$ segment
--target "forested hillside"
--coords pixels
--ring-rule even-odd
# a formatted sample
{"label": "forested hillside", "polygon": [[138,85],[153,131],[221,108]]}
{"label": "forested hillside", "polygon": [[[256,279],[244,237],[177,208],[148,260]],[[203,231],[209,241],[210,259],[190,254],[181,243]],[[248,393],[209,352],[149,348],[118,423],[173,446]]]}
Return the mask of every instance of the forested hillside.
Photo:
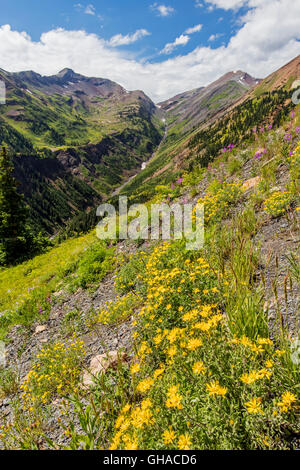
{"label": "forested hillside", "polygon": [[141,169],[142,162],[148,159],[160,141],[163,127],[155,105],[143,92],[129,92],[112,81],[96,78],[88,78],[65,69],[53,77],[44,77],[34,72],[10,73],[0,70],[0,77],[6,84],[6,104],[0,107],[0,143],[6,146],[15,158],[16,172],[21,184],[20,191],[25,193],[26,201],[30,207],[30,216],[35,228],[51,234],[67,224],[73,218],[82,212],[82,216],[106,197],[132,173]]}

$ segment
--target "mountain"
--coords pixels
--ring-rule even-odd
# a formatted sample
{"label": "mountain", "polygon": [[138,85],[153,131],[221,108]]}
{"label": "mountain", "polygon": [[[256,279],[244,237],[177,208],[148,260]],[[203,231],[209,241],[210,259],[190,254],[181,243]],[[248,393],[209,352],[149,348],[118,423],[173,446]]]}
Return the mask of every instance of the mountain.
{"label": "mountain", "polygon": [[208,86],[184,92],[157,105],[164,116],[167,126],[165,138],[160,147],[155,158],[148,164],[146,169],[124,187],[122,191],[129,194],[134,200],[147,199],[149,192],[153,193],[155,186],[159,183],[172,181],[176,172],[180,172],[191,164],[189,142],[195,133],[201,128],[213,123],[223,115],[254,87],[261,82],[243,71],[235,71],[226,74]]}
{"label": "mountain", "polygon": [[226,74],[208,86],[199,88],[182,93],[166,101],[159,103],[160,108],[166,112],[172,126],[183,123],[185,129],[189,129],[214,116],[218,112],[225,109],[242,96],[261,81],[242,71],[235,71]]}
{"label": "mountain", "polygon": [[[257,87],[241,102],[185,134],[170,126],[154,158],[127,186],[127,192],[133,199],[145,200],[150,226],[136,239],[122,240],[98,240],[95,230],[57,243],[38,256],[13,266],[0,266],[0,450],[118,450],[120,456],[127,450],[185,450],[290,451],[300,448],[299,421],[299,288],[300,276],[299,251],[300,203],[300,105],[290,104],[295,75],[286,75],[274,88],[267,80],[264,92]],[[177,206],[172,222],[166,210],[156,221],[151,206],[167,200]],[[47,161],[48,177],[61,171],[58,158],[36,158],[35,166]],[[189,217],[185,209],[197,202],[204,206],[204,217]],[[131,228],[140,226],[142,212],[130,216]],[[30,176],[29,157],[17,156]],[[77,151],[75,147],[69,157],[70,168],[76,165]],[[95,154],[103,141],[94,146]],[[4,224],[6,214],[1,207]]]}
{"label": "mountain", "polygon": [[[107,196],[131,174],[141,168],[142,163],[149,158],[161,139],[161,124],[156,106],[142,91],[129,92],[119,85],[107,79],[82,76],[69,69],[64,69],[56,75],[46,77],[32,71],[13,73],[0,70],[0,79],[6,83],[6,104],[0,107],[0,142],[8,146],[15,156],[16,174],[20,179],[21,188],[31,209],[31,217],[37,226],[51,233],[82,210],[88,210]],[[48,211],[51,206],[51,218]]]}
{"label": "mountain", "polygon": [[237,145],[252,138],[254,130],[264,129],[269,126],[275,127],[279,127],[286,119],[294,105],[292,102],[292,96],[294,84],[300,78],[300,55],[287,64],[261,81],[258,85],[247,92],[243,97],[228,108],[225,115],[218,115],[216,120],[207,126],[203,126],[196,134],[192,136],[188,144],[190,152],[189,158],[203,165],[207,165],[209,161],[212,161],[225,148],[230,144]]}
{"label": "mountain", "polygon": [[290,90],[293,85],[293,81],[299,80],[300,76],[300,54],[298,56],[282,67],[273,73],[268,76],[253,90],[251,95],[257,97],[264,93],[268,92],[272,92],[283,87],[285,87]]}
{"label": "mountain", "polygon": [[[30,206],[32,224],[52,234],[60,227],[68,225],[70,220],[75,218],[77,226],[83,210],[86,219],[100,201],[112,197],[118,187],[134,201],[146,200],[154,193],[157,185],[171,182],[176,176],[198,164],[205,166],[221,152],[222,148],[230,143],[237,144],[251,136],[251,128],[258,123],[278,126],[290,108],[291,86],[299,76],[300,58],[298,57],[262,81],[242,71],[229,72],[208,86],[182,93],[156,106],[142,91],[129,92],[119,85],[107,79],[82,76],[69,69],[64,69],[56,75],[46,77],[31,71],[16,73],[10,73],[0,70],[0,78],[5,82],[7,90],[7,104],[0,106],[0,140],[10,147],[15,155],[16,175],[22,184],[20,188]],[[147,167],[124,186],[125,182],[142,167]],[[166,122],[165,136],[161,142],[164,124],[162,120]],[[147,164],[142,164],[149,160],[155,149],[159,149]]]}
{"label": "mountain", "polygon": [[163,184],[168,185],[184,172],[189,171],[196,165],[205,167],[222,152],[222,149],[230,144],[235,145],[245,143],[253,138],[253,128],[258,126],[265,127],[271,125],[275,128],[280,126],[285,120],[293,106],[291,100],[293,83],[300,79],[300,55],[293,60],[263,80],[254,79],[244,72],[231,72],[225,75],[207,87],[186,92],[159,104],[160,108],[165,114],[168,127],[166,136],[156,155],[142,172],[122,189],[122,193],[128,195],[132,201],[147,200],[156,193],[156,187]]}

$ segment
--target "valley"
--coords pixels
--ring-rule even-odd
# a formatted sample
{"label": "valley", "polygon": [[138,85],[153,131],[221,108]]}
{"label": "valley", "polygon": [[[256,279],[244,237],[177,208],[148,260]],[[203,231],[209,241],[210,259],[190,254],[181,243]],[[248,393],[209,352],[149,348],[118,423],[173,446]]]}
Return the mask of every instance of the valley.
{"label": "valley", "polygon": [[135,173],[142,163],[149,158],[161,139],[162,127],[157,109],[152,101],[141,91],[128,92],[120,86],[108,80],[84,77],[66,68],[55,76],[45,78],[34,72],[11,74],[0,70],[0,79],[4,81],[7,92],[6,105],[0,107],[0,140],[15,152],[16,175],[21,184],[20,190],[25,194],[25,200],[30,205],[31,220],[37,230],[52,234],[60,228],[64,228],[70,219],[94,208],[130,175]]}
{"label": "valley", "polygon": [[[299,448],[299,313],[300,105],[292,102],[293,83],[300,77],[300,56],[264,79],[253,78],[244,71],[230,72],[208,86],[187,91],[156,105],[142,92],[129,92],[109,80],[84,77],[66,68],[56,76],[44,77],[33,72],[10,74],[0,71],[8,87],[8,104],[0,109],[0,137],[14,156],[15,174],[30,210],[31,223],[49,235],[72,226],[64,238],[53,237],[53,244],[29,260],[0,268],[0,339],[5,347],[5,362],[0,369],[0,449],[113,450],[293,450]],[[94,209],[103,200],[117,206],[118,195],[127,195],[130,203],[143,203],[148,207],[156,203],[204,204],[205,243],[198,250],[187,250],[184,238],[167,240],[100,240],[96,237]],[[81,211],[89,212],[91,219],[82,225]]]}

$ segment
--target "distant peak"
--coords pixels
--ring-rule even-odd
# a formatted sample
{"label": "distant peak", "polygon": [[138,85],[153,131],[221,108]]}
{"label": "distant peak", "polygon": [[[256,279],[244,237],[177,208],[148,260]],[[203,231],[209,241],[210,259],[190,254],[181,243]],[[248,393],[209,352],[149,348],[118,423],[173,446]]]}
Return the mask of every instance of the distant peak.
{"label": "distant peak", "polygon": [[25,71],[13,73],[13,75],[18,76],[22,78],[30,78],[28,79],[36,78],[41,76],[40,74],[35,72],[31,70],[27,70],[29,71]]}
{"label": "distant peak", "polygon": [[58,77],[63,78],[67,76],[74,76],[75,74],[75,73],[72,69],[68,68],[64,68],[64,69],[60,71],[57,75]]}

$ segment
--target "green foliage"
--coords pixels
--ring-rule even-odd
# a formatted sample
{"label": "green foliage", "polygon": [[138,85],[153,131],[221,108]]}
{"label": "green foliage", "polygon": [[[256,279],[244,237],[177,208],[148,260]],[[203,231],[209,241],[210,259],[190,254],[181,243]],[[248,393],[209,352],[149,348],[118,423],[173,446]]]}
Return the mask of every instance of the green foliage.
{"label": "green foliage", "polygon": [[79,260],[88,250],[92,244],[96,241],[94,231],[78,238],[72,238],[36,257],[19,265],[0,270],[0,339],[5,338],[9,329],[15,324],[21,324],[29,327],[36,319],[43,320],[47,319],[53,300],[50,295],[59,289],[61,289],[63,285],[67,286],[73,280],[72,275],[75,271]]}
{"label": "green foliage", "polygon": [[278,127],[288,115],[292,107],[292,103],[285,104],[290,97],[290,92],[283,88],[271,92],[262,94],[259,98],[251,99],[240,105],[229,115],[221,119],[207,128],[197,133],[190,141],[190,150],[198,154],[196,161],[205,167],[220,153],[221,149],[225,148],[230,144],[239,144],[243,141],[252,140],[254,139],[253,129],[256,128],[259,133],[258,127],[270,124],[269,117],[274,127]]}
{"label": "green foliage", "polygon": [[139,290],[139,285],[141,288],[141,275],[145,272],[146,266],[146,260],[149,255],[147,250],[142,249],[131,255],[129,259],[124,259],[118,274],[116,281],[116,287],[120,293],[128,293],[134,289]]}
{"label": "green foliage", "polygon": [[0,399],[11,396],[16,395],[19,389],[19,380],[16,372],[12,369],[8,367],[1,367],[0,365]]}
{"label": "green foliage", "polygon": [[207,223],[212,222],[219,220],[228,214],[231,205],[235,204],[242,195],[242,190],[239,184],[233,183],[222,183],[215,179],[208,187],[208,193],[204,197],[199,199],[197,202],[204,205],[205,216],[205,220]]}
{"label": "green foliage", "polygon": [[286,212],[287,208],[289,207],[292,200],[292,196],[290,192],[286,191],[287,192],[275,191],[270,195],[270,197],[269,198],[265,200],[264,207],[265,212],[269,215],[275,218],[278,217]]}
{"label": "green foliage", "polygon": [[13,175],[13,165],[10,157],[4,146],[0,155],[0,264],[14,263],[27,258],[41,251],[48,245],[48,241],[41,235],[35,237],[28,226],[27,222],[28,210],[23,201],[23,196],[17,190],[18,183]]}
{"label": "green foliage", "polygon": [[73,288],[80,287],[85,288],[101,281],[108,271],[113,270],[115,261],[114,260],[114,248],[108,249],[103,242],[98,241],[85,251],[83,255],[79,260],[74,276],[71,282],[71,287]]}
{"label": "green foliage", "polygon": [[227,167],[228,170],[230,175],[237,174],[242,167],[242,163],[239,159],[233,158],[229,160]]}

